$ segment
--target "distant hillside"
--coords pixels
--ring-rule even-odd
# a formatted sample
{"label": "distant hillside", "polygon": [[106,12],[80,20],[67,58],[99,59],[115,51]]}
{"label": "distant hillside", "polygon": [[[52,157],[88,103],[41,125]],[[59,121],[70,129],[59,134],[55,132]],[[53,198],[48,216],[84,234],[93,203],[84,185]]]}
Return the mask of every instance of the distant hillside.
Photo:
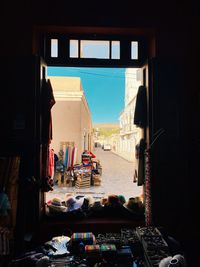
{"label": "distant hillside", "polygon": [[118,134],[120,131],[119,124],[109,123],[108,124],[104,123],[93,124],[93,128],[95,131],[98,127],[99,136],[109,137],[110,136],[113,134]]}
{"label": "distant hillside", "polygon": [[94,125],[93,123],[93,128],[119,128],[119,124],[117,123],[95,123]]}

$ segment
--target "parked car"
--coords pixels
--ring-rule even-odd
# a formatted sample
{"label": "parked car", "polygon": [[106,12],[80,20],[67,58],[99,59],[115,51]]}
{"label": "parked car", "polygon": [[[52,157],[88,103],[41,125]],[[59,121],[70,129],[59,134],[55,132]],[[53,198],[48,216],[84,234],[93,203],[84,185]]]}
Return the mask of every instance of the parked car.
{"label": "parked car", "polygon": [[110,151],[111,149],[111,145],[109,144],[104,144],[104,148],[103,146],[104,151]]}

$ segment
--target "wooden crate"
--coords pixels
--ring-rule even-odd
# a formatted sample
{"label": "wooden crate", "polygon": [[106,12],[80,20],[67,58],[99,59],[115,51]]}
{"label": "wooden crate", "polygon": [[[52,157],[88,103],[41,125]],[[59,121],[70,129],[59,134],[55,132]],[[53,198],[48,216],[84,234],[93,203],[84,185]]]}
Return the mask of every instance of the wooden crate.
{"label": "wooden crate", "polygon": [[75,183],[75,187],[78,188],[86,188],[90,187],[91,181],[91,177],[89,176],[87,177],[77,178],[76,182]]}
{"label": "wooden crate", "polygon": [[98,174],[93,174],[93,185],[96,186],[100,186],[101,184],[101,180],[102,182],[101,176]]}

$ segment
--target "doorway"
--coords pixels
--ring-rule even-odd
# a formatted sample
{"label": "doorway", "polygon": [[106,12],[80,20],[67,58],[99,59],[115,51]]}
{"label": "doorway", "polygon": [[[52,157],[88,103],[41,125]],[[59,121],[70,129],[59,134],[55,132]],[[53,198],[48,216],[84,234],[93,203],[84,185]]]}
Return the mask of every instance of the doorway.
{"label": "doorway", "polygon": [[[138,36],[131,36],[109,35],[99,36],[91,34],[88,35],[70,34],[63,33],[63,34],[48,33],[43,36],[44,40],[42,49],[40,53],[44,58],[48,67],[79,67],[105,67],[109,68],[114,67],[121,68],[119,67],[130,68],[141,68],[142,72],[142,84],[146,86],[147,92],[149,91],[148,61],[147,42],[144,37]],[[100,44],[104,46],[103,50],[108,52],[99,58],[95,56],[91,57],[87,55],[87,57],[84,51],[84,45],[88,43],[95,45]],[[146,141],[148,146],[150,138],[149,126],[149,122],[146,128],[142,129],[141,135]],[[83,140],[84,146],[86,146],[87,140],[91,139],[85,132]],[[147,93],[147,102],[149,102],[149,94]],[[148,123],[150,118],[148,115]],[[148,104],[148,111],[150,107]],[[114,51],[118,51],[115,54]]]}
{"label": "doorway", "polygon": [[[77,195],[90,194],[98,200],[111,194],[119,195],[123,194],[126,200],[132,197],[140,197],[143,193],[143,186],[138,186],[137,179],[134,175],[138,170],[138,162],[135,156],[136,152],[135,149],[141,139],[142,133],[141,129],[134,124],[134,112],[138,88],[143,82],[142,75],[144,71],[140,68],[114,68],[48,67],[48,77],[51,81],[55,96],[56,104],[52,109],[53,127],[53,138],[51,142],[51,147],[58,157],[57,170],[55,166],[54,181],[54,190],[46,194],[47,201],[55,197],[63,197],[68,193],[72,193]],[[84,186],[77,186],[76,181],[76,175],[72,172],[67,171],[68,166],[65,165],[65,157],[66,147],[70,146],[70,141],[72,145],[77,147],[77,153],[73,168],[81,168],[81,154],[86,149],[91,151],[95,156],[95,170],[94,181]],[[97,168],[96,159],[99,163]],[[61,164],[63,168],[60,172]],[[81,108],[82,112],[78,112]]]}

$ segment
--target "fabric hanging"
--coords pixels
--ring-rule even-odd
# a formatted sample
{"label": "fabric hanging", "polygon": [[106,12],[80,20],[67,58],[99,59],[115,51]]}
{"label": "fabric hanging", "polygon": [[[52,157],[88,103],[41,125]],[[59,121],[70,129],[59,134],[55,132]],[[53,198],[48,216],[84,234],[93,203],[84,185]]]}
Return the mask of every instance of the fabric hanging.
{"label": "fabric hanging", "polygon": [[65,155],[64,162],[63,162],[65,167],[68,167],[68,158],[69,148],[67,145]]}
{"label": "fabric hanging", "polygon": [[64,166],[67,168],[65,169],[72,168],[76,161],[77,155],[77,147],[74,147],[70,145],[66,147],[65,157],[64,162]]}
{"label": "fabric hanging", "polygon": [[144,191],[145,195],[145,220],[146,226],[151,226],[152,224],[152,207],[151,190],[151,168],[150,149],[146,149],[145,152],[145,187]]}
{"label": "fabric hanging", "polygon": [[77,151],[78,151],[77,147],[74,147],[74,154],[73,165],[76,163],[77,159]]}
{"label": "fabric hanging", "polygon": [[67,166],[68,168],[71,167],[72,153],[72,148],[73,147],[69,146],[68,155],[68,162]]}
{"label": "fabric hanging", "polygon": [[136,145],[136,156],[135,154],[136,159],[135,174],[134,179],[137,180],[137,185],[140,186],[144,184],[145,174],[145,167],[144,156],[145,152],[146,144],[145,140],[142,138],[139,143],[140,144]]}
{"label": "fabric hanging", "polygon": [[49,154],[48,156],[49,152],[49,145],[47,144],[43,144],[42,147],[42,177],[47,177],[48,175],[48,160]]}
{"label": "fabric hanging", "polygon": [[49,148],[48,164],[48,176],[52,178],[53,178],[54,174],[54,150],[51,148]]}
{"label": "fabric hanging", "polygon": [[42,143],[49,144],[52,139],[52,122],[51,109],[56,102],[53,93],[53,91],[50,80],[43,79],[42,84],[42,96],[41,100],[42,110]]}
{"label": "fabric hanging", "polygon": [[72,151],[71,164],[71,166],[69,167],[73,167],[74,163],[74,154],[75,148],[73,146]]}
{"label": "fabric hanging", "polygon": [[76,161],[77,155],[77,147],[73,147],[72,154],[72,158],[71,167],[73,167]]}
{"label": "fabric hanging", "polygon": [[11,206],[8,196],[5,192],[0,192],[0,217],[3,216],[8,216],[10,209],[11,211]]}
{"label": "fabric hanging", "polygon": [[136,103],[134,117],[134,124],[141,128],[145,128],[147,123],[147,98],[146,87],[142,85],[140,86],[139,86],[136,98]]}
{"label": "fabric hanging", "polygon": [[0,256],[2,256],[9,255],[10,253],[10,248],[9,244],[10,240],[9,242],[10,238],[10,232],[7,228],[3,227],[0,227]]}
{"label": "fabric hanging", "polygon": [[50,144],[52,139],[52,120],[51,109],[56,102],[53,93],[53,91],[50,80],[43,79],[42,81],[41,96],[41,103],[42,111],[41,109],[42,130],[42,138],[41,136],[42,144],[42,180],[41,187],[42,191],[47,192],[50,190],[53,190],[53,186],[52,173],[53,172],[52,165],[52,161],[53,161],[51,152],[50,148]]}

